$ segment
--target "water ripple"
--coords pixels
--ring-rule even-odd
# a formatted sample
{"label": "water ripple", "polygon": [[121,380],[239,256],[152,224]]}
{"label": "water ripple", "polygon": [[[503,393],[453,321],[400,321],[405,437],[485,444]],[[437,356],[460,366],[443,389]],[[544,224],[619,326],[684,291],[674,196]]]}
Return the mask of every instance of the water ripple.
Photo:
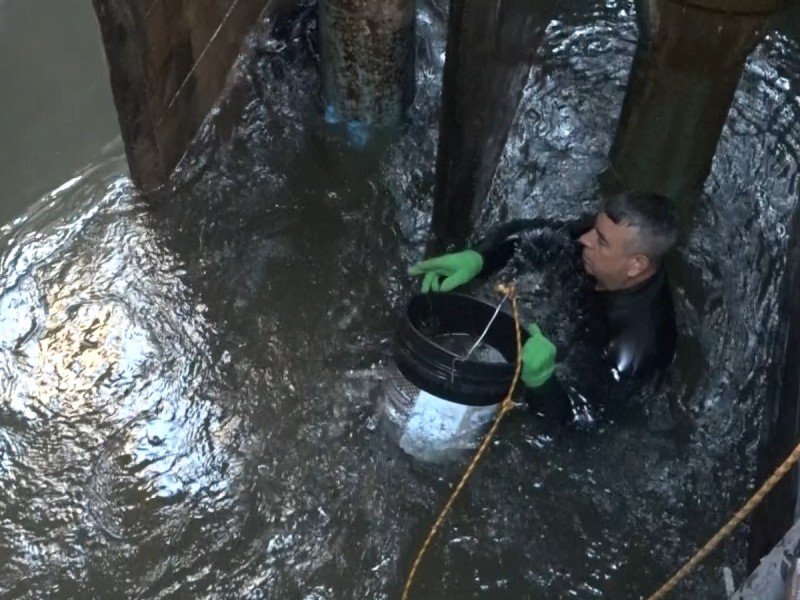
{"label": "water ripple", "polygon": [[[388,350],[396,311],[410,290],[404,267],[423,252],[431,201],[445,22],[441,1],[421,5],[419,89],[409,125],[395,144],[376,140],[368,153],[353,150],[318,117],[311,12],[298,8],[290,28],[276,21],[251,42],[274,40],[241,66],[239,86],[212,116],[180,168],[173,187],[161,201],[146,207],[134,194],[121,159],[87,170],[45,198],[0,233],[0,596],[127,597],[396,598],[411,559],[462,464],[425,466],[407,459],[375,425],[375,380]],[[774,33],[749,60],[710,177],[683,248],[671,265],[683,337],[669,392],[654,390],[640,420],[582,435],[548,436],[521,413],[511,418],[431,553],[417,583],[422,597],[638,597],[657,585],[742,498],[753,474],[753,451],[774,343],[787,220],[797,198],[799,47]],[[559,16],[550,26],[504,154],[480,227],[510,216],[540,214],[565,218],[594,208],[597,175],[605,166],[635,42],[631,2],[609,1]],[[556,336],[569,325],[567,277],[557,267],[546,285],[551,306],[525,306],[543,312]],[[690,581],[691,597],[714,597],[721,587],[715,569],[723,559],[741,571],[741,554],[734,543]]]}

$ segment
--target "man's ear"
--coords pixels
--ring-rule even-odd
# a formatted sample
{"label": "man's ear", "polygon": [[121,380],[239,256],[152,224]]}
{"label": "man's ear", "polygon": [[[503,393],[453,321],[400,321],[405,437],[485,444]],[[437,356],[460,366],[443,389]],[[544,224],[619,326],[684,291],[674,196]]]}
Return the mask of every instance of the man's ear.
{"label": "man's ear", "polygon": [[639,253],[632,256],[629,260],[627,275],[630,278],[634,278],[647,270],[651,265],[651,260],[647,255]]}

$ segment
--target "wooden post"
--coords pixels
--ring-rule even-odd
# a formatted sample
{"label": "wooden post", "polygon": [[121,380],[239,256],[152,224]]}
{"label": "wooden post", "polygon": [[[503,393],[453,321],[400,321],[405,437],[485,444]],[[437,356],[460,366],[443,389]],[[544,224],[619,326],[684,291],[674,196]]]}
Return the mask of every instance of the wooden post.
{"label": "wooden post", "polygon": [[556,0],[451,0],[438,149],[435,198],[432,222],[433,238],[429,252],[440,252],[449,247],[462,245],[471,231],[481,203],[486,197],[520,101],[538,47],[557,6]]}
{"label": "wooden post", "polygon": [[639,40],[615,139],[611,151],[612,170],[623,187],[677,197],[696,191],[701,188],[710,170],[715,150],[747,56],[764,36],[768,17],[785,4],[788,0],[636,0]]}
{"label": "wooden post", "polygon": [[245,36],[271,0],[92,0],[100,28],[108,64],[112,90],[133,182],[144,191],[155,189],[165,182],[222,90],[228,73],[240,51]]}
{"label": "wooden post", "polygon": [[326,104],[326,116],[330,122],[358,123],[365,125],[393,125],[398,123],[413,101],[415,85],[415,0],[321,0],[319,6],[320,53],[323,92]]}
{"label": "wooden post", "polygon": [[[781,319],[779,342],[774,361],[779,367],[779,378],[775,387],[766,394],[765,419],[767,423],[762,430],[766,441],[762,445],[759,459],[757,481],[761,482],[779,465],[800,441],[800,204],[794,213],[787,253],[780,311]],[[755,569],[762,556],[775,546],[798,518],[798,474],[795,468],[771,493],[751,516],[748,546],[748,566]]]}

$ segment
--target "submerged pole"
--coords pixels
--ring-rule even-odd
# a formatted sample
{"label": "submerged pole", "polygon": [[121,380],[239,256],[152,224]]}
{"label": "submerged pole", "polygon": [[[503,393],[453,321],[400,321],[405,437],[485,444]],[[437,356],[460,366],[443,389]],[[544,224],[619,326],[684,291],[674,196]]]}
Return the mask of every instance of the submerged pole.
{"label": "submerged pole", "polygon": [[272,9],[278,0],[204,0],[200,2],[181,2],[170,0],[153,0],[146,2],[132,2],[128,0],[92,0],[103,41],[113,95],[132,180],[142,191],[150,191],[164,184],[195,135],[203,120],[222,92],[228,73],[240,51],[246,36],[264,12]]}
{"label": "submerged pole", "polygon": [[481,203],[487,194],[514,118],[537,50],[546,28],[555,12],[558,0],[451,0],[438,146],[435,200],[432,220],[433,238],[431,252],[444,251],[448,246],[461,246],[471,231]]}
{"label": "submerged pole", "polygon": [[786,4],[788,0],[636,0],[639,39],[615,139],[611,151],[612,170],[623,186],[673,197],[693,192],[701,188],[710,170],[714,154],[747,57],[764,36],[768,17]]}
{"label": "submerged pole", "polygon": [[[783,286],[779,312],[781,319],[776,354],[773,359],[779,371],[778,379],[768,390],[764,411],[766,426],[762,428],[763,441],[760,446],[757,474],[757,481],[761,482],[775,469],[800,441],[800,204],[794,209],[784,270]],[[798,471],[794,469],[765,499],[754,513],[751,519],[748,543],[748,568],[754,569],[766,553],[781,540],[784,535],[800,517],[800,500]]]}
{"label": "submerged pole", "polygon": [[413,101],[415,85],[415,0],[321,0],[319,7],[319,22],[322,88],[326,107],[326,119],[330,122],[341,122],[366,126],[397,124]]}

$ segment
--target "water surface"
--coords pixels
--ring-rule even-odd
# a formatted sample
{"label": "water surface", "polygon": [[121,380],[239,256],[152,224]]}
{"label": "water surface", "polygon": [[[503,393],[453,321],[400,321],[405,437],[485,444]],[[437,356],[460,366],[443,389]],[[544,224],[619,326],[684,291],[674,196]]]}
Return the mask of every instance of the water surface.
{"label": "water surface", "polygon": [[[242,65],[239,91],[205,128],[164,199],[146,206],[129,185],[121,155],[80,172],[0,231],[0,479],[0,595],[16,598],[397,598],[411,560],[464,462],[433,466],[411,461],[377,427],[375,391],[397,312],[413,287],[404,268],[423,254],[431,203],[444,22],[436,6],[422,3],[417,98],[410,123],[397,141],[380,140],[356,150],[321,121],[315,60],[305,41],[313,20],[302,14],[292,27],[264,28],[254,57]],[[741,503],[752,483],[764,396],[770,385],[787,218],[797,195],[800,47],[777,32],[749,60],[702,202],[698,202],[685,242],[670,265],[682,334],[677,364],[666,383],[637,400],[626,417],[590,432],[552,434],[521,410],[512,414],[419,572],[416,598],[646,598]],[[567,218],[595,208],[597,174],[604,168],[636,40],[630,4],[610,2],[587,13],[569,6],[551,25],[480,224],[481,231],[504,218],[537,214]],[[563,278],[534,273],[526,277],[525,319],[538,319],[556,339],[568,332],[570,288]],[[743,576],[744,536],[741,531],[689,581],[683,597],[722,598],[722,563]]]}

